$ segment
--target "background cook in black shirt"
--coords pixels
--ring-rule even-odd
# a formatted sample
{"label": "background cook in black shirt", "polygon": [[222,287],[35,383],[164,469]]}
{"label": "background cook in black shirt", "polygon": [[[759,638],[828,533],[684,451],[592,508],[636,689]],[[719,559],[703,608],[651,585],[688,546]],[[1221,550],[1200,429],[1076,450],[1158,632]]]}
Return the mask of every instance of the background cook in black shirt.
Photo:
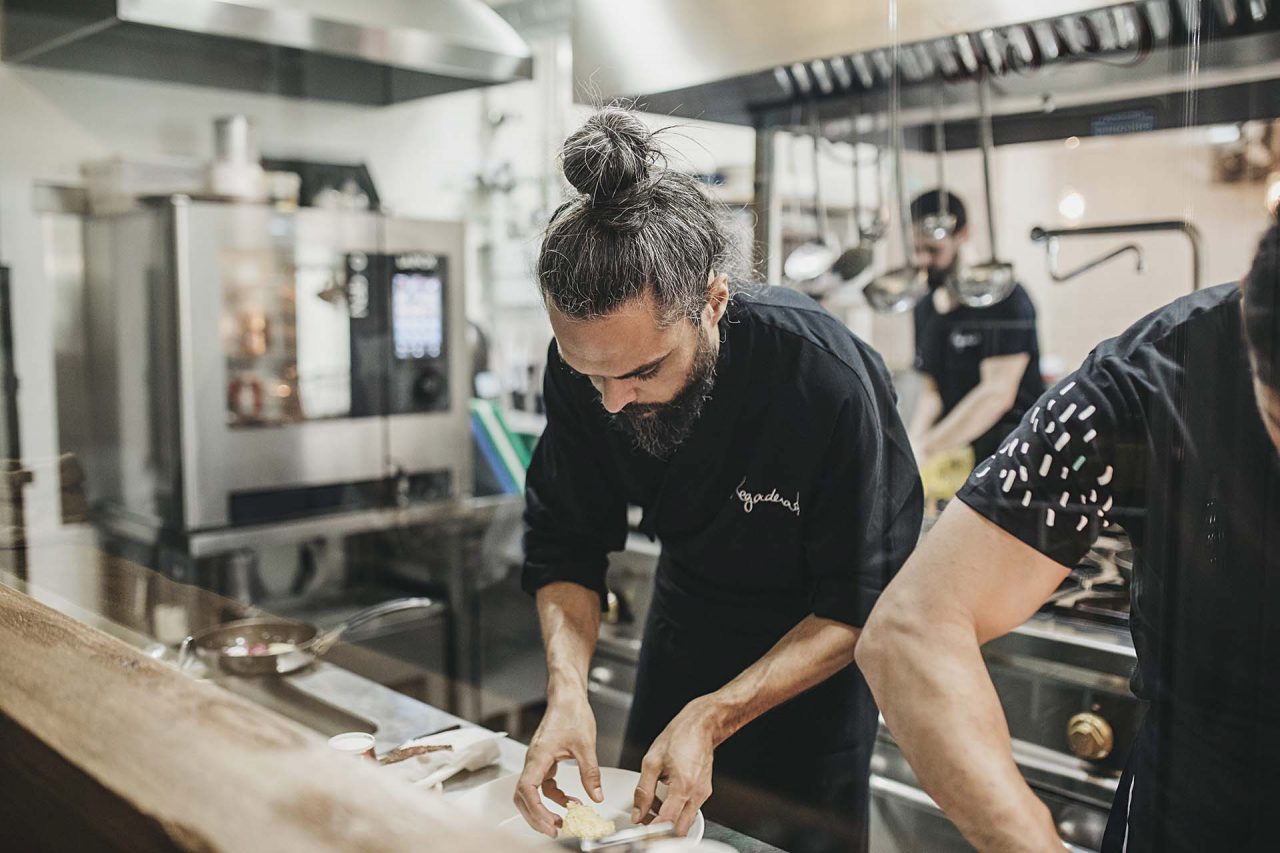
{"label": "background cook in black shirt", "polygon": [[1018,284],[1005,300],[986,308],[971,308],[960,303],[947,283],[957,274],[961,248],[970,234],[963,200],[949,192],[946,215],[942,213],[941,193],[935,189],[914,199],[910,209],[916,231],[917,263],[928,270],[930,294],[914,308],[915,366],[925,381],[911,417],[910,435],[921,465],[937,454],[972,445],[976,460],[991,454],[1000,438],[1016,425],[1045,389],[1039,370],[1040,357],[1034,305],[1024,288]]}
{"label": "background cook in black shirt", "polygon": [[586,671],[597,636],[608,552],[624,547],[627,503],[644,507],[643,529],[663,544],[641,656],[624,762],[643,771],[635,799],[639,817],[647,815],[659,777],[670,785],[658,815],[687,827],[716,784],[709,815],[731,780],[770,795],[842,815],[857,823],[857,834],[838,849],[857,849],[864,841],[868,766],[877,720],[868,689],[852,663],[858,632],[881,589],[914,545],[922,511],[919,483],[886,371],[878,356],[808,298],[775,287],[730,294],[726,277],[714,271],[726,244],[713,208],[694,180],[656,166],[654,142],[637,118],[608,108],[565,142],[565,173],[582,194],[555,215],[541,250],[539,277],[555,334],[545,379],[548,420],[528,475],[524,583],[537,597],[550,673],[547,713],[532,741],[515,800],[531,826],[554,835],[556,822],[539,794],[564,801],[555,781],[556,760],[576,757],[588,792],[597,785],[594,720],[587,702]]}
{"label": "background cook in black shirt", "polygon": [[984,850],[1053,849],[1057,841],[1050,815],[1018,775],[997,699],[979,653],[979,644],[1014,628],[1034,612],[1087,550],[1106,520],[1123,525],[1136,547],[1130,626],[1138,656],[1132,689],[1148,703],[1146,719],[1128,758],[1104,841],[1106,851],[1275,850],[1274,809],[1280,795],[1280,564],[1280,355],[1276,308],[1280,293],[1280,226],[1267,233],[1245,282],[1203,291],[1170,304],[1094,350],[1079,370],[1048,391],[991,458],[982,463],[883,597],[860,642],[858,656],[892,730],[927,788],[974,844]]}

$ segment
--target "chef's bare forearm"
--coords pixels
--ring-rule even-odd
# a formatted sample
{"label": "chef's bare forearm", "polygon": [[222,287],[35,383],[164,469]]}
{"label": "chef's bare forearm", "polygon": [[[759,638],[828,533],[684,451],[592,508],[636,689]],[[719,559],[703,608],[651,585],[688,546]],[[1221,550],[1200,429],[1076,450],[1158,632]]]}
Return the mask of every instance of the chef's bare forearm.
{"label": "chef's bare forearm", "polygon": [[879,637],[892,645],[892,653],[871,666],[859,658],[886,723],[924,787],[968,839],[981,852],[1062,849],[1048,810],[1027,786],[1013,759],[1007,724],[972,631],[958,626],[930,624],[923,630],[889,630]]}
{"label": "chef's bare forearm", "polygon": [[974,846],[983,851],[1045,851],[1062,849],[1050,813],[1025,783],[1013,758],[1011,741],[1003,711],[980,652],[981,644],[1008,632],[1028,618],[1061,581],[1067,570],[1030,548],[960,502],[953,501],[879,599],[861,635],[855,656],[889,729],[927,791]]}
{"label": "chef's bare forearm", "polygon": [[802,620],[759,660],[721,689],[699,700],[713,717],[718,743],[722,742],[760,715],[825,680],[853,662],[859,629],[836,621],[811,615]]}
{"label": "chef's bare forearm", "polygon": [[942,401],[935,381],[927,375],[922,375],[922,386],[916,399],[909,429],[909,437],[913,443],[920,444],[925,436],[938,420],[943,408]]}
{"label": "chef's bare forearm", "polygon": [[967,446],[995,426],[1013,405],[1013,399],[1006,387],[983,383],[975,387],[942,419],[925,431],[919,443],[928,456]]}
{"label": "chef's bare forearm", "polygon": [[538,589],[536,598],[548,668],[548,702],[552,705],[562,701],[585,699],[587,692],[587,674],[598,636],[600,623],[600,597],[595,591],[574,583],[556,582]]}
{"label": "chef's bare forearm", "polygon": [[1015,404],[1021,379],[1030,361],[1029,353],[985,358],[980,365],[981,381],[962,398],[948,414],[926,431],[918,443],[926,457],[967,446],[985,434],[1005,416]]}

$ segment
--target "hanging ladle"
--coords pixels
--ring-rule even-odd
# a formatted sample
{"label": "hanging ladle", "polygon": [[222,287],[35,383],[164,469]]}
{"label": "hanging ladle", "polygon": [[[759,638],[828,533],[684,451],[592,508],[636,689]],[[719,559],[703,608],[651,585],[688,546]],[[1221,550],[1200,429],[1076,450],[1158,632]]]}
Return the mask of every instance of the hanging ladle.
{"label": "hanging ladle", "polygon": [[850,245],[837,257],[832,265],[832,270],[845,282],[851,281],[864,273],[874,263],[874,249],[867,230],[862,228],[862,202],[863,198],[861,173],[862,169],[860,154],[860,136],[857,131],[857,123],[860,113],[856,105],[851,120],[853,163],[853,200],[850,216]]}
{"label": "hanging ladle", "polygon": [[942,240],[953,236],[957,230],[958,217],[950,211],[950,194],[948,188],[946,174],[946,143],[945,128],[942,115],[943,99],[942,83],[938,85],[935,109],[934,139],[937,191],[939,195],[939,213],[924,216],[918,226],[921,236],[930,240]]}
{"label": "hanging ladle", "polygon": [[957,298],[964,306],[980,308],[995,305],[1007,298],[1017,285],[1012,264],[999,260],[992,190],[991,167],[991,152],[994,145],[991,113],[988,98],[988,77],[984,73],[978,78],[979,125],[990,254],[988,261],[966,268],[950,284]]}
{"label": "hanging ladle", "polygon": [[811,112],[811,132],[813,147],[814,202],[818,231],[816,239],[805,243],[793,250],[785,260],[783,269],[787,278],[796,283],[809,282],[830,271],[839,253],[832,243],[829,232],[827,213],[823,200],[820,170],[820,154],[821,134],[816,103]]}
{"label": "hanging ladle", "polygon": [[895,161],[894,180],[898,206],[898,219],[904,256],[904,266],[887,271],[874,279],[862,289],[872,309],[880,313],[895,314],[911,310],[928,292],[927,272],[915,265],[915,253],[909,204],[906,198],[903,153],[905,149],[905,138],[898,112],[895,108],[892,112],[892,141]]}

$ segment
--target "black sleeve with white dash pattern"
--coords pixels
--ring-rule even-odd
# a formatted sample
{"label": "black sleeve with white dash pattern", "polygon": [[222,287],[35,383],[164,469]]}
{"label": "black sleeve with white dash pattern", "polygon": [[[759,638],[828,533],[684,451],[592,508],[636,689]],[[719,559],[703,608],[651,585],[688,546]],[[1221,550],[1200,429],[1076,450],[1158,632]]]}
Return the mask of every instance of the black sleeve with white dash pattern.
{"label": "black sleeve with white dash pattern", "polygon": [[1132,396],[1116,378],[1121,372],[1107,360],[1091,356],[1082,368],[1045,393],[1016,429],[1000,443],[997,453],[979,463],[957,496],[961,501],[1031,547],[1069,568],[1074,567],[1091,547],[1116,504],[1117,449],[1135,442]]}

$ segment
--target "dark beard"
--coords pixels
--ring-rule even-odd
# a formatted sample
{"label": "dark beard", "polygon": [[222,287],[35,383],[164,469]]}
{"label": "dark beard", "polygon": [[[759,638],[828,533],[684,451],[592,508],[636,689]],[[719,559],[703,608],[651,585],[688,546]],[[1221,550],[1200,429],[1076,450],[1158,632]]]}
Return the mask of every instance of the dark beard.
{"label": "dark beard", "polygon": [[698,346],[687,383],[670,402],[655,404],[630,404],[611,417],[611,422],[617,429],[629,437],[634,447],[664,461],[670,458],[678,447],[687,439],[700,415],[714,385],[717,353],[699,327],[698,332]]}
{"label": "dark beard", "polygon": [[957,264],[955,262],[947,268],[942,270],[929,269],[927,275],[928,286],[931,293],[949,282],[955,274],[957,269]]}

